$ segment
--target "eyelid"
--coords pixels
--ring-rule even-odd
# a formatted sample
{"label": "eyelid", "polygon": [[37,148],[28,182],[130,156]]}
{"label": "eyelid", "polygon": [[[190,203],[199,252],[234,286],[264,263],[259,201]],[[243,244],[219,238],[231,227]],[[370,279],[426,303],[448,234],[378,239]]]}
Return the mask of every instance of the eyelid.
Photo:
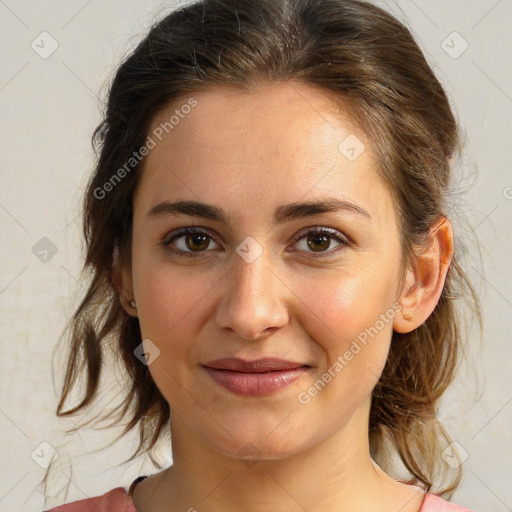
{"label": "eyelid", "polygon": [[202,226],[186,226],[184,227],[175,229],[168,233],[164,238],[162,243],[165,245],[172,241],[174,239],[187,234],[205,234],[214,240],[215,236],[211,233],[213,233],[210,229]]}
{"label": "eyelid", "polygon": [[[327,258],[336,254],[341,250],[354,245],[352,238],[337,229],[319,225],[305,227],[293,236],[290,242],[293,245],[307,236],[317,234],[319,235],[326,234],[340,244],[338,247],[326,251],[314,252],[295,250],[291,252],[305,252],[311,254],[305,258]],[[219,243],[215,240],[216,236],[209,229],[201,226],[186,226],[188,227],[179,228],[172,231],[163,239],[162,245],[170,251],[179,256],[192,257],[200,257],[204,254],[211,251],[207,250],[194,252],[195,251],[185,251],[173,248],[171,244],[172,241],[188,234],[203,234],[209,237],[215,243]]]}
{"label": "eyelid", "polygon": [[203,234],[209,237],[213,242],[218,244],[215,239],[215,237],[209,229],[201,226],[187,226],[173,230],[165,236],[161,244],[163,246],[171,252],[180,256],[197,257],[210,251],[200,251],[196,252],[177,249],[171,246],[171,242],[189,234]]}
{"label": "eyelid", "polygon": [[300,231],[292,238],[292,242],[295,243],[304,237],[310,234],[328,234],[332,238],[337,239],[340,243],[344,243],[347,245],[352,245],[354,242],[349,236],[342,232],[337,229],[324,226],[317,225],[307,227]]}

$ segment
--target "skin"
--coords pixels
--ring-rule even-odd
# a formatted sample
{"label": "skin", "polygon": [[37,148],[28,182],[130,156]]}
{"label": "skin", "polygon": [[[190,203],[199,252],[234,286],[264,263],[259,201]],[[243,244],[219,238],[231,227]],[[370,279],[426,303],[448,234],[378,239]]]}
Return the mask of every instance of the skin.
{"label": "skin", "polygon": [[[216,87],[193,95],[199,104],[149,153],[134,200],[132,267],[120,269],[116,279],[125,311],[139,318],[143,339],[150,339],[161,352],[149,366],[152,377],[171,407],[173,466],[137,485],[133,500],[138,511],[232,511],[415,512],[420,508],[424,492],[389,478],[370,458],[367,430],[372,391],[384,367],[393,330],[407,333],[423,323],[438,303],[453,250],[453,235],[449,221],[441,217],[426,249],[415,257],[400,288],[401,272],[399,230],[392,196],[376,172],[377,165],[370,139],[337,108],[328,92],[305,84],[291,82],[261,85],[251,94]],[[200,364],[229,355],[254,359],[271,356],[311,365],[313,369],[291,385],[269,397],[238,396],[214,383]],[[403,307],[306,406],[296,397],[320,378],[366,327],[372,326],[394,303]],[[273,217],[275,208],[288,203],[319,200],[330,197],[346,200],[366,210],[372,219],[346,211],[324,213],[275,225]],[[184,214],[150,219],[146,213],[161,201],[198,200],[224,208],[232,225]],[[203,246],[182,236],[171,243],[175,249],[198,254],[196,258],[179,257],[162,244],[174,230],[188,226],[202,227],[210,237]],[[309,226],[332,228],[354,242],[344,247],[331,236],[325,246],[314,237],[292,238]],[[352,162],[337,147],[351,133],[364,143],[366,149]],[[253,237],[263,252],[250,264],[235,251],[246,237]],[[163,108],[154,119],[152,129],[168,119],[189,97]],[[136,299],[136,310],[127,302]]]}

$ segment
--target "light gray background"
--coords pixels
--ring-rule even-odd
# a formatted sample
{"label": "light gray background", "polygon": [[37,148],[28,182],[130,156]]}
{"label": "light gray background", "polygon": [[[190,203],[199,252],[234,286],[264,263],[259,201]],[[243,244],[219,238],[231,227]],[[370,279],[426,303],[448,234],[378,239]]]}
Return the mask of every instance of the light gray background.
{"label": "light gray background", "polygon": [[[77,421],[58,421],[54,415],[57,396],[52,383],[51,362],[53,348],[83,289],[79,279],[82,254],[78,205],[86,178],[92,167],[91,133],[100,120],[99,97],[119,60],[141,39],[150,24],[172,8],[177,3],[148,0],[73,1],[0,0],[0,28],[2,63],[0,67],[1,154],[0,221],[1,228],[0,293],[1,322],[0,423],[0,510],[37,511],[44,505],[38,485],[45,472],[42,466],[55,447],[61,464],[52,477],[53,496],[48,506],[99,494],[119,485],[125,485],[138,475],[154,471],[146,460],[109,469],[129,454],[134,445],[134,435],[98,454],[91,451],[113,437],[102,431],[64,437],[63,430]],[[482,267],[478,266],[477,247],[471,237],[460,236],[464,242],[470,275],[474,277],[484,306],[484,329],[482,345],[475,330],[470,337],[468,370],[464,368],[442,403],[441,414],[465,457],[463,481],[453,500],[479,511],[503,512],[512,510],[512,456],[510,427],[512,423],[511,354],[512,281],[510,268],[512,249],[512,149],[512,69],[510,60],[512,41],[512,0],[413,0],[378,2],[403,20],[411,29],[449,94],[468,141],[460,172],[476,176],[475,186],[465,195],[470,227],[482,243]],[[58,251],[44,263],[32,248],[46,236]],[[59,47],[45,59],[31,47],[31,43],[43,54],[51,49],[51,38],[40,33],[47,31]],[[57,492],[71,475],[71,483],[67,497]],[[73,458],[73,473],[69,472],[69,460]]]}

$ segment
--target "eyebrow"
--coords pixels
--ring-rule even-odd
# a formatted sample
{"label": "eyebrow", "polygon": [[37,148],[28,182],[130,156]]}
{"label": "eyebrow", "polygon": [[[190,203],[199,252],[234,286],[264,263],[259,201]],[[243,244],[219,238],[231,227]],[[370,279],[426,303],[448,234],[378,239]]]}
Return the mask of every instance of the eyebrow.
{"label": "eyebrow", "polygon": [[[327,198],[322,200],[309,202],[296,203],[292,203],[280,206],[274,211],[274,220],[277,225],[295,219],[305,218],[324,213],[338,212],[342,211],[360,216],[371,222],[372,220],[370,215],[366,210],[359,206],[350,202],[336,198]],[[199,201],[187,200],[179,200],[174,202],[164,201],[158,204],[149,210],[146,215],[147,218],[159,218],[183,214],[191,216],[204,218],[222,223],[229,226],[231,225],[228,214],[220,207]]]}

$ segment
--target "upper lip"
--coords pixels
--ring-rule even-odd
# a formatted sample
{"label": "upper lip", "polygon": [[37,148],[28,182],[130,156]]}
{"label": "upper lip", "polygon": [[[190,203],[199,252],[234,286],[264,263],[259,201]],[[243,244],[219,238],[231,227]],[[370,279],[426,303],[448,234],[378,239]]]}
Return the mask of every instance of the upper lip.
{"label": "upper lip", "polygon": [[215,369],[236,371],[243,372],[264,372],[286,370],[297,368],[304,366],[309,366],[302,363],[274,358],[263,358],[251,361],[240,358],[221,358],[204,364],[203,366]]}

